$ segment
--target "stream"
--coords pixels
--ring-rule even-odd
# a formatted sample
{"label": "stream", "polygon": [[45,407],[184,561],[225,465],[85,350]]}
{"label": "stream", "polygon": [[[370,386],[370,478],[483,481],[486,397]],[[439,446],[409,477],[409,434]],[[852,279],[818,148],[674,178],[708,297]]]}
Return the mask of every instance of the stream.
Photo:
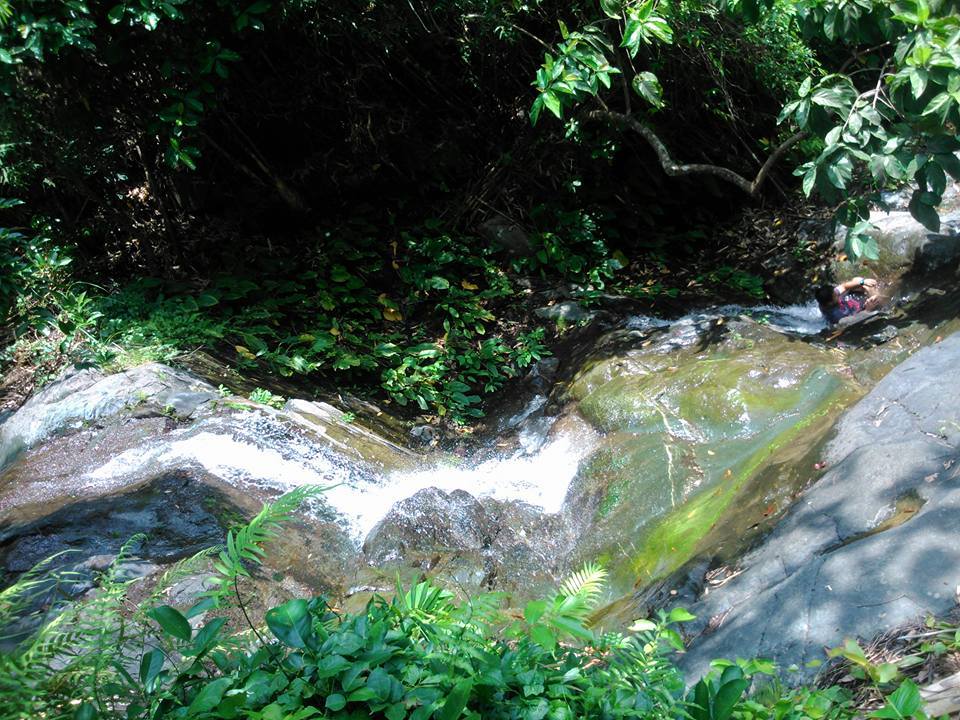
{"label": "stream", "polygon": [[[886,309],[828,330],[815,304],[711,307],[670,319],[604,309],[589,323],[564,329],[557,358],[543,358],[491,408],[483,432],[466,443],[437,442],[434,428],[409,424],[348,395],[321,400],[292,397],[279,409],[217,391],[233,372],[209,356],[184,359],[184,368],[150,363],[108,376],[96,368],[72,368],[0,420],[0,572],[6,582],[51,556],[73,575],[64,589],[73,598],[95,590],[96,578],[131,537],[136,539],[116,572],[147,587],[175,563],[216,544],[280,494],[308,484],[327,489],[307,502],[270,545],[263,567],[243,582],[249,609],[259,613],[287,599],[323,592],[347,611],[360,611],[372,597],[426,578],[462,594],[496,590],[515,606],[548,592],[586,562],[602,562],[610,577],[595,621],[621,628],[657,608],[682,602],[700,617],[691,625],[689,667],[702,673],[712,657],[751,652],[798,665],[817,658],[841,631],[869,636],[926,610],[943,612],[954,595],[953,560],[921,562],[953,551],[960,500],[955,369],[960,352],[960,300],[955,274],[960,248],[953,234],[931,235],[899,209],[876,219],[890,291]],[[168,602],[183,606],[204,590],[210,569],[201,558],[164,591]],[[838,261],[833,274],[844,277],[852,270]],[[767,634],[768,621],[784,630]]]}
{"label": "stream", "polygon": [[276,572],[361,606],[372,593],[390,591],[398,575],[405,583],[426,575],[454,583],[465,592],[500,590],[518,600],[547,591],[583,562],[599,560],[611,571],[610,603],[665,578],[698,556],[732,556],[746,547],[747,539],[774,520],[817,475],[811,457],[841,412],[868,389],[881,364],[888,368],[930,339],[931,327],[914,323],[899,331],[893,342],[869,351],[823,342],[823,320],[813,305],[714,307],[669,320],[645,316],[626,316],[549,365],[488,422],[497,431],[472,451],[413,450],[375,430],[377,424],[322,402],[292,399],[280,410],[217,394],[211,385],[188,373],[151,364],[109,377],[82,370],[47,388],[0,425],[0,448],[8,463],[0,473],[0,559],[9,572],[19,572],[65,546],[78,552],[77,569],[138,532],[148,537],[141,554],[159,566],[216,541],[217,531],[256,511],[259,504],[303,484],[327,487],[269,557]]}

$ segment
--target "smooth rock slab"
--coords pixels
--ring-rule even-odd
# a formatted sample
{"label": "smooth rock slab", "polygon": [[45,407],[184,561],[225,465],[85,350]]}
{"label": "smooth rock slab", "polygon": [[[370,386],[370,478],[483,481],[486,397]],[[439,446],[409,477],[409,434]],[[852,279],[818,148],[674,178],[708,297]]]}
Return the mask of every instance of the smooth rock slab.
{"label": "smooth rock slab", "polygon": [[[699,598],[690,608],[699,618],[689,629],[695,638],[682,663],[692,681],[707,671],[712,657],[773,657],[781,666],[797,666],[796,681],[812,676],[817,670],[806,663],[825,660],[824,649],[840,645],[846,636],[867,638],[928,613],[941,614],[954,607],[960,579],[960,392],[960,332],[935,345],[923,349],[895,369],[841,419],[823,457],[830,469],[797,503],[760,547],[740,560],[745,572]],[[899,498],[917,497],[924,505],[900,524],[888,528]]]}
{"label": "smooth rock slab", "polygon": [[151,402],[163,408],[169,405],[171,412],[183,416],[192,415],[202,405],[217,396],[213,387],[188,374],[157,363],[149,363],[108,377],[96,369],[74,369],[46,387],[0,424],[0,469],[6,466],[21,452],[56,434],[81,427],[84,423],[116,415],[125,409]]}

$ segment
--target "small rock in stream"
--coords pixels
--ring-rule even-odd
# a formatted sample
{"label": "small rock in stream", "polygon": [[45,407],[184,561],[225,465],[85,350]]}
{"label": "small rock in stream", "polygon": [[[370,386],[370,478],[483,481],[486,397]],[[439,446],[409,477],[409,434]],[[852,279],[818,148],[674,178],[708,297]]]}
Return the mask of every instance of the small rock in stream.
{"label": "small rock in stream", "polygon": [[413,441],[422,445],[429,445],[435,442],[437,436],[437,432],[435,428],[426,424],[414,426],[410,431],[410,436]]}

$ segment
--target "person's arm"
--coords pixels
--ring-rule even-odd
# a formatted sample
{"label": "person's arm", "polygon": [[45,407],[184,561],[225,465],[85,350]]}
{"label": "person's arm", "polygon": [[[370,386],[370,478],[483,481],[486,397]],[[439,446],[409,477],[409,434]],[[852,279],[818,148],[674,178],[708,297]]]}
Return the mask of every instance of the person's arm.
{"label": "person's arm", "polygon": [[871,288],[877,286],[877,281],[872,278],[866,278],[858,276],[837,286],[837,288],[842,294],[861,287]]}

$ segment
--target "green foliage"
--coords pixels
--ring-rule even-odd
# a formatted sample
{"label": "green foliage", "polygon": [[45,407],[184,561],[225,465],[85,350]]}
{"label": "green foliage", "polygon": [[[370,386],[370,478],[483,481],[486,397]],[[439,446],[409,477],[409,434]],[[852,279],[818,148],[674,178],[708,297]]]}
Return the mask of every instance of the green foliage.
{"label": "green foliage", "polygon": [[0,86],[6,95],[25,103],[29,99],[12,89],[17,77],[52,59],[67,60],[82,57],[106,64],[117,64],[120,44],[142,41],[146,33],[164,34],[168,26],[174,35],[188,27],[200,32],[200,42],[167,49],[167,55],[161,67],[151,69],[158,84],[150,98],[152,117],[140,118],[150,130],[160,131],[166,139],[165,158],[172,167],[183,166],[194,170],[199,153],[194,132],[204,114],[216,106],[216,84],[229,76],[231,67],[241,56],[221,43],[228,40],[238,41],[251,32],[264,29],[263,18],[281,4],[264,0],[252,3],[223,0],[211,4],[185,0],[142,0],[123,2],[64,2],[45,0],[29,0],[8,8],[7,16],[0,26]]}
{"label": "green foliage", "polygon": [[[795,91],[801,79],[818,65],[809,46],[802,42],[796,16],[796,2],[764,0],[765,13],[760,19],[760,7],[756,0],[736,0],[732,2],[690,2],[668,3],[657,0],[610,0],[599,3],[603,15],[584,23],[582,29],[572,31],[560,22],[561,39],[555,46],[556,52],[547,52],[534,81],[538,94],[530,110],[531,123],[536,124],[544,106],[559,118],[569,109],[587,100],[613,93],[611,76],[621,75],[624,82],[653,112],[665,108],[664,90],[656,71],[665,67],[663,48],[676,43],[685,51],[702,54],[718,83],[715,96],[704,99],[719,106],[716,111],[727,121],[735,121],[728,93],[725,89],[728,57],[745,54],[755,59],[754,73],[758,82],[775,97],[785,97]],[[729,25],[717,30],[725,12],[749,18],[749,22],[740,27]]]}
{"label": "green foliage", "polygon": [[726,266],[722,266],[697,278],[698,282],[724,286],[736,292],[757,300],[763,299],[766,295],[763,285],[763,278],[739,269]]}
{"label": "green foliage", "polygon": [[239,529],[228,531],[225,545],[219,552],[214,568],[217,574],[211,579],[213,586],[205,596],[216,606],[222,604],[230,593],[234,591],[240,577],[251,577],[247,565],[259,565],[264,555],[263,546],[276,537],[281,525],[301,504],[331,488],[308,486],[303,486],[280,497],[274,502],[265,504],[258,514],[248,523]]}
{"label": "green foliage", "polygon": [[[398,241],[389,244],[344,230],[304,263],[276,262],[258,275],[219,275],[201,288],[146,278],[99,297],[69,289],[81,287],[63,272],[46,285],[52,297],[29,339],[38,353],[53,351],[38,339],[51,336],[70,359],[92,361],[111,368],[129,367],[147,361],[171,361],[181,353],[201,348],[228,352],[242,371],[259,367],[283,375],[320,375],[343,384],[379,385],[389,401],[463,421],[480,416],[482,400],[548,354],[546,328],[517,325],[516,318],[530,314],[512,285],[514,273],[568,282],[578,300],[589,302],[629,287],[629,279],[619,274],[628,262],[621,252],[610,252],[598,219],[584,212],[553,215],[543,209],[539,218],[548,229],[530,235],[534,250],[503,268],[495,251],[468,236],[454,236],[427,229],[420,235],[401,231]],[[251,399],[275,405],[278,401],[260,393]]]}
{"label": "green foliage", "polygon": [[[118,580],[117,571],[136,541],[126,544],[90,599],[49,605],[50,592],[71,574],[50,570],[57,557],[25,574],[0,595],[0,627],[25,627],[23,619],[33,617],[32,629],[23,630],[14,651],[0,656],[0,710],[5,718],[191,719],[210,718],[442,718],[689,718],[693,720],[801,720],[805,718],[850,719],[859,712],[847,691],[838,688],[782,690],[774,681],[748,696],[751,683],[776,671],[770,660],[714,661],[714,670],[684,695],[684,680],[667,656],[683,646],[675,626],[694,618],[680,607],[636,623],[627,634],[595,631],[588,620],[603,592],[606,572],[590,563],[564,581],[554,598],[528,602],[521,616],[502,609],[502,596],[489,593],[458,603],[450,592],[423,581],[405,591],[399,584],[392,599],[375,596],[360,614],[338,614],[322,598],[292,599],[265,612],[263,628],[251,624],[248,631],[232,629],[221,612],[252,564],[260,563],[264,545],[299,504],[322,490],[304,487],[268,505],[246,525],[230,533],[217,558],[214,587],[186,611],[157,602],[168,585],[202,568],[212,551],[205,551],[170,568],[132,618],[121,612],[130,583]],[[879,718],[924,718],[917,686],[906,680],[886,694],[884,706],[870,715]],[[849,642],[839,651],[860,667],[867,663],[858,647]]]}
{"label": "green foliage", "polygon": [[[563,25],[555,53],[548,52],[534,83],[538,93],[529,115],[535,124],[544,105],[557,117],[582,102],[611,95],[610,76],[619,73],[652,110],[665,107],[664,91],[655,71],[661,66],[660,48],[675,41],[694,49],[704,45],[711,70],[724,86],[722,56],[736,47],[723,36],[762,48],[757,78],[775,98],[792,97],[783,107],[778,120],[820,140],[818,154],[795,170],[807,196],[815,191],[840,208],[836,218],[850,229],[846,248],[850,256],[876,258],[876,249],[867,236],[870,197],[877,199],[877,191],[909,183],[917,185],[908,207],[915,218],[933,232],[939,231],[938,207],[949,178],[960,179],[958,127],[960,123],[960,18],[956,1],[903,0],[891,3],[839,0],[792,0],[788,2],[737,0],[712,3],[662,3],[655,0],[609,1],[600,4],[603,17],[585,23],[581,31],[570,31]],[[714,40],[704,26],[699,28],[694,18],[713,21],[724,15],[741,27]],[[725,92],[717,114],[734,123],[736,111]],[[616,40],[626,51],[629,63],[611,50]],[[815,57],[811,47],[822,48]]]}
{"label": "green foliage", "polygon": [[[128,592],[135,581],[121,579],[121,568],[144,538],[138,536],[125,543],[110,566],[97,580],[97,590],[82,600],[71,599],[76,593],[73,584],[89,580],[74,571],[59,568],[70,555],[56,555],[19,577],[11,586],[0,592],[0,630],[8,650],[0,655],[0,717],[21,720],[39,717],[54,719],[147,717],[143,712],[157,692],[168,685],[178,669],[199,684],[211,651],[225,643],[241,643],[242,633],[232,638],[225,637],[226,617],[214,617],[194,631],[189,621],[203,613],[228,607],[241,577],[249,577],[248,565],[259,563],[265,544],[275,537],[279,527],[301,503],[324,491],[307,485],[266,505],[249,523],[229,533],[225,547],[208,549],[171,566],[137,607],[128,601]],[[185,612],[158,602],[166,589],[183,577],[203,571],[209,565],[209,556],[219,550],[209,592]],[[217,691],[200,687],[200,695],[208,700]]]}
{"label": "green foliage", "polygon": [[249,399],[254,402],[270,406],[276,409],[281,409],[287,400],[283,397],[262,388],[256,388],[249,394]]}
{"label": "green foliage", "polygon": [[[52,227],[41,219],[35,219],[33,223],[36,227],[29,229],[0,226],[0,264],[5,268],[0,277],[0,320],[11,320],[19,324],[40,325],[56,316],[56,309],[64,302],[63,293],[69,276],[68,267],[72,261],[70,253],[50,239]],[[0,209],[10,220],[10,210],[23,204],[20,200],[0,198]]]}
{"label": "green foliage", "polygon": [[924,0],[908,0],[898,3],[811,3],[800,8],[807,33],[857,48],[882,43],[861,60],[866,77],[837,72],[819,79],[809,78],[800,86],[797,98],[785,106],[779,118],[823,139],[821,154],[798,169],[806,195],[816,190],[830,201],[845,200],[841,220],[854,228],[848,236],[847,249],[851,255],[875,256],[875,249],[862,244],[869,209],[856,197],[845,197],[859,184],[878,189],[911,182],[917,184],[909,205],[913,217],[934,232],[939,230],[938,206],[949,177],[960,179],[956,127],[960,119],[960,27],[954,2],[929,4]]}

